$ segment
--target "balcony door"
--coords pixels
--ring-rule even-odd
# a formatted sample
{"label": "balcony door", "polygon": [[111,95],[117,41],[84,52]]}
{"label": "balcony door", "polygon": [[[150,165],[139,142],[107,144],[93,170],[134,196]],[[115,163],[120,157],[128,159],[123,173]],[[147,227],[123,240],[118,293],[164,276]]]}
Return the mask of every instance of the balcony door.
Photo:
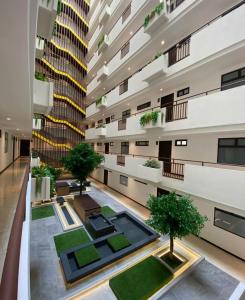
{"label": "balcony door", "polygon": [[105,154],[109,154],[110,146],[110,144],[108,143],[104,143],[105,148],[104,151],[105,149]]}
{"label": "balcony door", "polygon": [[105,170],[104,168],[104,184],[107,185],[108,185],[108,170]]}
{"label": "balcony door", "polygon": [[171,173],[171,165],[172,147],[172,141],[159,141],[159,152],[158,157],[159,161],[163,161],[163,171],[166,173]]}
{"label": "balcony door", "polygon": [[173,109],[174,97],[174,93],[167,95],[163,97],[161,97],[161,108],[167,107],[166,108],[166,122],[169,122],[173,120]]}

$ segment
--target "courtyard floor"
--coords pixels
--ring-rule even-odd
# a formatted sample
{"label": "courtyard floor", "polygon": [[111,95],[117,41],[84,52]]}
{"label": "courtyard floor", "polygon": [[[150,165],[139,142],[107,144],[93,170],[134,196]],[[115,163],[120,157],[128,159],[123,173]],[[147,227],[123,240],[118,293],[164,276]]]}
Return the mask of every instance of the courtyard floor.
{"label": "courtyard floor", "polygon": [[[80,290],[82,283],[75,286],[68,290],[66,289],[61,269],[54,245],[53,236],[63,232],[62,227],[57,216],[55,216],[33,221],[31,227],[31,297],[36,300],[43,299],[53,300],[64,299],[73,295]],[[239,300],[240,296],[236,298],[229,298],[232,296],[241,295],[244,289],[243,285],[239,285],[239,281],[206,260],[198,265],[193,272],[188,275],[167,292],[161,299],[177,300],[206,300],[210,299],[215,300]],[[131,200],[115,192],[101,184],[93,183],[92,191],[90,193],[91,197],[95,199],[101,206],[108,205],[117,212],[126,210],[138,217],[145,220],[149,214],[146,208],[142,207]],[[91,300],[95,299],[106,300],[115,299],[114,295],[108,286],[104,285],[80,299],[86,299]],[[162,241],[168,238],[163,236]]]}

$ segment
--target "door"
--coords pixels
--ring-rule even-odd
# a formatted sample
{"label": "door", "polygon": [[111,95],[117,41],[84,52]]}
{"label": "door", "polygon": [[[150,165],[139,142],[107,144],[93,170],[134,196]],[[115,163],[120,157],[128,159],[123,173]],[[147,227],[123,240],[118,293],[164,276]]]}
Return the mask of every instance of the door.
{"label": "door", "polygon": [[172,145],[172,141],[159,141],[159,153],[158,158],[159,156],[159,161],[163,161],[163,169],[165,173],[171,173],[171,161]]}
{"label": "door", "polygon": [[174,93],[167,95],[163,97],[161,97],[161,108],[167,107],[166,108],[166,122],[169,122],[173,120],[173,107],[174,97]]}
{"label": "door", "polygon": [[105,149],[105,154],[109,154],[109,143],[104,143]]}
{"label": "door", "polygon": [[104,168],[104,184],[107,185],[108,185],[108,170],[105,170]]}
{"label": "door", "polygon": [[16,160],[15,159],[15,147],[16,139],[17,138],[13,137],[13,156],[12,161]]}
{"label": "door", "polygon": [[21,140],[20,147],[20,156],[30,156],[30,140]]}
{"label": "door", "polygon": [[110,122],[110,117],[107,117],[105,120],[106,124],[109,124]]}
{"label": "door", "polygon": [[169,193],[170,192],[161,188],[157,188],[157,197],[159,197],[163,195],[168,195]]}

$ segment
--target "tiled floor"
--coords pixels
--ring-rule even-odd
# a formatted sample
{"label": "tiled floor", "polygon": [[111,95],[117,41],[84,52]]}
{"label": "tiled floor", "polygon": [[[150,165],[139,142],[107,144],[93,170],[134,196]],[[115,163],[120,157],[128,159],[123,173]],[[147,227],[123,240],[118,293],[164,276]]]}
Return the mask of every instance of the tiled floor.
{"label": "tiled floor", "polygon": [[0,277],[1,279],[4,261],[13,220],[20,192],[25,171],[27,165],[27,161],[25,158],[21,158],[16,160],[13,164],[0,175]]}

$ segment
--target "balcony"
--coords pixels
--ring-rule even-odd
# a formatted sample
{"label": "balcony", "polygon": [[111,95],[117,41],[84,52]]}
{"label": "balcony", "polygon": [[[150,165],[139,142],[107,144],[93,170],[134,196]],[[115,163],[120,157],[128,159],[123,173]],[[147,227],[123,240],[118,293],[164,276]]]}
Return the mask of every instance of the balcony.
{"label": "balcony", "polygon": [[142,80],[145,81],[150,84],[151,83],[160,78],[166,75],[167,67],[167,63],[166,56],[161,54],[159,55],[161,56],[155,58],[152,62],[147,65],[142,71]]}
{"label": "balcony", "polygon": [[142,179],[145,180],[155,183],[159,183],[161,180],[161,169],[159,168],[155,168],[147,167],[143,165],[138,165],[137,172],[137,177]]}
{"label": "balcony", "polygon": [[102,25],[108,20],[111,14],[111,12],[110,7],[106,4],[103,9],[99,17],[99,23]]}
{"label": "balcony", "polygon": [[36,40],[36,58],[41,59],[44,55],[44,50],[45,42],[43,38],[39,37],[37,37]]}
{"label": "balcony", "polygon": [[96,108],[101,109],[106,108],[107,106],[107,100],[106,96],[103,96],[99,98],[96,100]]}
{"label": "balcony", "polygon": [[52,36],[55,20],[57,15],[58,1],[59,0],[39,0],[38,16],[37,25],[37,35],[47,39],[48,40],[50,40]]}
{"label": "balcony", "polygon": [[166,12],[166,7],[165,2],[161,2],[152,10],[150,14],[148,14],[145,18],[144,25],[144,29],[145,33],[152,35],[154,33],[155,35],[157,31],[161,29],[164,24],[168,19]]}
{"label": "balcony", "polygon": [[53,106],[53,83],[51,82],[34,79],[34,97],[33,102],[34,106],[33,109],[34,113],[44,114],[47,115],[51,110]]}
{"label": "balcony", "polygon": [[97,73],[97,81],[101,81],[100,82],[104,80],[109,75],[109,71],[108,67],[104,65]]}

